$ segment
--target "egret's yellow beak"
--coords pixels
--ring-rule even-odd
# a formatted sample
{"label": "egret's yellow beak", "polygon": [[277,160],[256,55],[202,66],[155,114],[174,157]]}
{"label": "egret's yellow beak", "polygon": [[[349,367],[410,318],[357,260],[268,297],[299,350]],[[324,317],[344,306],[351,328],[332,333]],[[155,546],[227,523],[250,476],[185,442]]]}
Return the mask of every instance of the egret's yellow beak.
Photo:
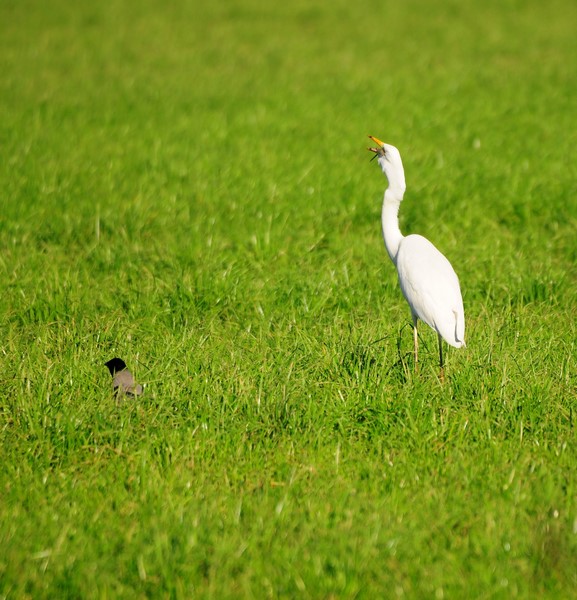
{"label": "egret's yellow beak", "polygon": [[378,156],[384,156],[385,154],[384,146],[384,142],[373,136],[369,135],[368,137],[372,140],[377,144],[377,147],[371,147],[367,148],[367,149],[375,154],[371,160]]}

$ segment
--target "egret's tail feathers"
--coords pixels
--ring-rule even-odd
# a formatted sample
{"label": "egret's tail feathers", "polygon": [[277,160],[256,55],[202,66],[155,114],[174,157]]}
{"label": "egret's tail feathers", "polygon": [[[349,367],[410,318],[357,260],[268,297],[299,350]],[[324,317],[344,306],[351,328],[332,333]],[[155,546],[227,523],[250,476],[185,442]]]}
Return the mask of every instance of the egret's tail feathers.
{"label": "egret's tail feathers", "polygon": [[461,311],[452,310],[455,318],[455,322],[454,341],[453,346],[458,348],[462,347],[466,347],[465,338],[464,340],[465,328],[464,315],[461,308]]}

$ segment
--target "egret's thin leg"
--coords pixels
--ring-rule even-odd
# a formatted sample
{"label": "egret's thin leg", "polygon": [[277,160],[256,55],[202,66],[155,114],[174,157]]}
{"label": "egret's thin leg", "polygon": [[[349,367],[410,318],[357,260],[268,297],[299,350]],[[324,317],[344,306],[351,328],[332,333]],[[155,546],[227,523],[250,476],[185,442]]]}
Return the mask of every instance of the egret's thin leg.
{"label": "egret's thin leg", "polygon": [[414,362],[415,370],[418,370],[418,329],[417,325],[418,323],[418,319],[416,315],[412,315],[413,319],[413,323],[414,345]]}
{"label": "egret's thin leg", "polygon": [[440,379],[442,383],[444,380],[444,370],[443,357],[442,342],[442,338],[440,334],[438,334],[439,349],[439,353],[440,375]]}

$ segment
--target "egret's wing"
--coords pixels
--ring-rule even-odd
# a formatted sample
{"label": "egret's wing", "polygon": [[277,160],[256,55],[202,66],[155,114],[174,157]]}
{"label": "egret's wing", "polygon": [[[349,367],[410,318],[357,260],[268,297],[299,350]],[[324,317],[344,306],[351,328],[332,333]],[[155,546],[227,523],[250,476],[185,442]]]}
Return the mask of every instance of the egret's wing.
{"label": "egret's wing", "polygon": [[458,277],[446,257],[427,239],[419,235],[409,235],[402,240],[397,256],[397,268],[401,289],[414,314],[438,332],[450,345],[462,346],[464,342],[464,312]]}

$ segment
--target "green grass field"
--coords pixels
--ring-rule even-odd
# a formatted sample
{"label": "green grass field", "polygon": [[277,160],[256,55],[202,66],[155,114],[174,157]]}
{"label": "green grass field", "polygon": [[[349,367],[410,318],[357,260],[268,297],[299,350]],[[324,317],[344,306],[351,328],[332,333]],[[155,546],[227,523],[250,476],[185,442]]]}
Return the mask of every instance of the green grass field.
{"label": "green grass field", "polygon": [[[2,0],[0,9],[0,598],[568,598],[577,596],[577,323],[577,132],[575,125],[577,4],[571,0],[406,1],[312,2],[153,0],[78,3]],[[400,214],[402,231],[425,234],[448,256],[460,277],[467,320],[467,349],[447,351],[447,381],[438,381],[436,334],[422,326],[420,372],[413,373],[410,315],[381,239],[380,210],[386,179],[367,151],[369,133],[400,147],[409,185]],[[115,355],[124,358],[147,389],[143,399],[116,405],[104,362]]]}

